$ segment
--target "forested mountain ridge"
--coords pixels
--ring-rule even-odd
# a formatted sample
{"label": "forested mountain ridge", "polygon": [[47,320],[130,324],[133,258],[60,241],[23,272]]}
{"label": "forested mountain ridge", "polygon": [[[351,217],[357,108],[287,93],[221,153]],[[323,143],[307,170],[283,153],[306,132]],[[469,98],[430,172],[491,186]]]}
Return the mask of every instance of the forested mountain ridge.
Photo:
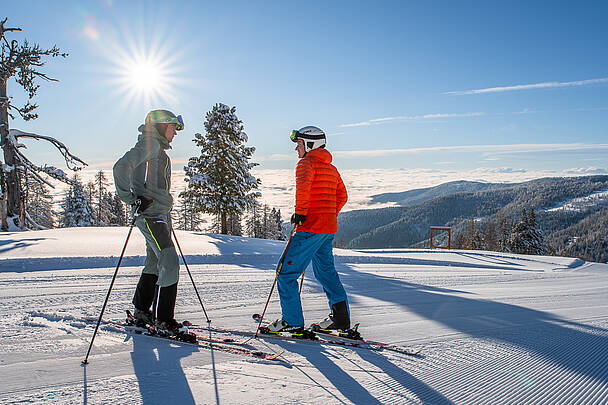
{"label": "forested mountain ridge", "polygon": [[497,183],[487,183],[461,180],[444,183],[437,186],[394,193],[384,193],[371,196],[370,204],[393,202],[398,206],[404,207],[417,204],[433,198],[457,193],[476,192],[493,189],[509,187],[511,184]]}
{"label": "forested mountain ridge", "polygon": [[[536,211],[537,221],[552,252],[584,256],[579,252],[586,252],[585,260],[598,260],[602,256],[599,252],[595,254],[590,247],[580,246],[584,243],[591,243],[598,248],[608,236],[591,236],[590,227],[608,223],[603,219],[607,216],[608,198],[599,198],[591,204],[579,207],[557,208],[574,199],[583,198],[608,189],[608,176],[544,178],[521,183],[494,185],[488,183],[487,189],[473,192],[459,192],[430,198],[416,204],[408,206],[345,212],[339,215],[339,230],[336,236],[336,244],[350,248],[376,248],[421,246],[429,238],[429,226],[452,226],[453,237],[463,232],[467,223],[472,217],[482,226],[501,217],[516,222],[523,209]],[[426,191],[421,193],[410,193],[408,197],[434,194]],[[449,190],[454,188],[436,186],[435,190]]]}

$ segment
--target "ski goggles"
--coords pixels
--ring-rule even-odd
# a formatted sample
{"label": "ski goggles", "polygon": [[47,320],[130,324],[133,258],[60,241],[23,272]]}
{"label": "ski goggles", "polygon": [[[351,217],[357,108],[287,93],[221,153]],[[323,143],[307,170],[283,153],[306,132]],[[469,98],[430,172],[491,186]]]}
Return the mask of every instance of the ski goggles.
{"label": "ski goggles", "polygon": [[326,138],[325,134],[321,133],[322,134],[308,134],[302,133],[297,130],[292,130],[290,134],[290,138],[293,142],[297,142],[298,139],[308,140],[308,141],[325,139]]}
{"label": "ski goggles", "polygon": [[176,125],[176,130],[179,131],[183,130],[185,126],[184,123],[183,119],[181,115],[178,115],[176,118],[177,122],[175,123]]}
{"label": "ski goggles", "polygon": [[303,135],[297,130],[292,130],[290,134],[290,138],[292,142],[297,142],[297,139]]}
{"label": "ski goggles", "polygon": [[180,131],[184,129],[184,123],[183,119],[181,115],[174,116],[166,114],[161,115],[160,114],[156,115],[151,115],[146,121],[147,123],[156,124],[176,124],[176,131]]}
{"label": "ski goggles", "polygon": [[160,123],[175,124],[176,126],[175,130],[180,131],[184,129],[184,123],[183,119],[181,115],[177,115],[179,116],[174,117],[168,119],[160,120]]}

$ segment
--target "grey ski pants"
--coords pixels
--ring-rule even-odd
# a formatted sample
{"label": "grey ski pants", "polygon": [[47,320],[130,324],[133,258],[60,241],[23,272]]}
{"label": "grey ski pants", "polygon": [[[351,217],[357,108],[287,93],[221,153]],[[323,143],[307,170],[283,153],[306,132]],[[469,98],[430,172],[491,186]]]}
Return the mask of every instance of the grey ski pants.
{"label": "grey ski pants", "polygon": [[136,225],[146,239],[146,258],[143,273],[158,275],[157,285],[164,287],[170,286],[177,283],[179,278],[179,259],[174,245],[171,238],[171,219],[169,215],[153,218],[146,217],[139,215],[136,220]]}

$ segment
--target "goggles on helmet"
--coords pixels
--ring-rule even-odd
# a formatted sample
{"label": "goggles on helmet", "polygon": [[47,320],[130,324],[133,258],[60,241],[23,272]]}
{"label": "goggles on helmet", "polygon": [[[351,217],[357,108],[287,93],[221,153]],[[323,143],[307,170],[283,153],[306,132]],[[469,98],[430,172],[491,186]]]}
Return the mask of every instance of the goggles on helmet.
{"label": "goggles on helmet", "polygon": [[176,126],[175,130],[180,131],[184,129],[184,124],[183,119],[181,115],[176,116],[178,117],[174,117],[163,119],[161,119],[157,121],[158,123],[175,124]]}
{"label": "goggles on helmet", "polygon": [[316,134],[308,134],[300,132],[297,130],[292,130],[290,134],[290,138],[293,142],[297,142],[298,139],[309,140],[324,140],[326,137],[324,133]]}
{"label": "goggles on helmet", "polygon": [[290,138],[293,142],[297,142],[298,137],[302,135],[298,130],[292,130],[290,134]]}
{"label": "goggles on helmet", "polygon": [[179,131],[183,130],[184,128],[184,123],[183,119],[181,115],[179,115],[175,118],[177,119],[176,126],[176,130]]}

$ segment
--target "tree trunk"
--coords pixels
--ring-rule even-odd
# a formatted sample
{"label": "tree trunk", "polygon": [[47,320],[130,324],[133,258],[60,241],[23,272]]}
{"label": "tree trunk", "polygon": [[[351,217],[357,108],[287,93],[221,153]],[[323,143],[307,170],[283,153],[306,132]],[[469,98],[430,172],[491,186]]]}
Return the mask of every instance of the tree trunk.
{"label": "tree trunk", "polygon": [[4,152],[4,163],[13,169],[5,173],[6,189],[6,216],[12,222],[15,226],[20,227],[19,221],[20,211],[20,205],[19,174],[15,164],[15,151],[13,145],[8,140],[9,125],[8,118],[8,107],[7,84],[5,80],[0,83],[0,126],[1,140],[0,144]]}
{"label": "tree trunk", "polygon": [[221,212],[220,216],[221,220],[221,234],[227,234],[227,216],[225,212]]}

